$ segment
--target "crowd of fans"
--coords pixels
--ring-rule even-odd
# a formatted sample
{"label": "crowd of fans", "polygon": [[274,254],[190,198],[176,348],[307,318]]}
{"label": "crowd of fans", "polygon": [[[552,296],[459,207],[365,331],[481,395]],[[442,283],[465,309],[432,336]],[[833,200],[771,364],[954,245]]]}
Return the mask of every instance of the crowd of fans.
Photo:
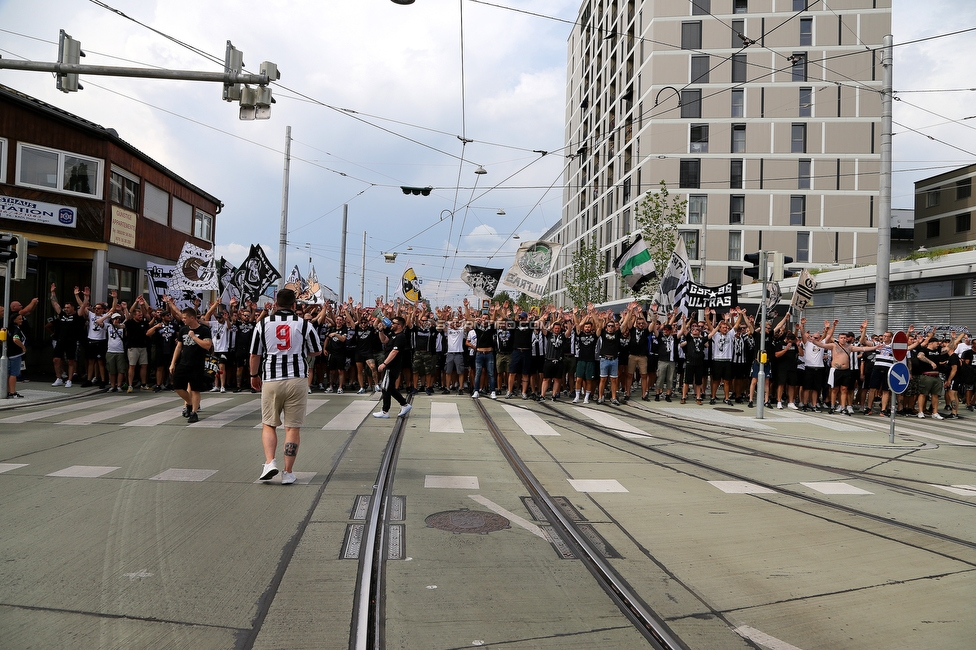
{"label": "crowd of fans", "polygon": [[[468,305],[435,307],[377,300],[373,307],[348,302],[296,306],[298,315],[314,324],[324,353],[309,361],[308,392],[380,392],[381,332],[389,333],[392,319],[403,318],[409,346],[400,380],[403,391],[514,399],[557,400],[618,406],[630,399],[680,401],[755,405],[759,379],[761,334],[753,317],[736,308],[720,313],[706,308],[703,320],[632,303],[620,313],[594,308],[523,307],[509,301],[482,309]],[[813,331],[804,318],[792,322],[789,314],[765,327],[764,389],[768,408],[842,414],[889,415],[891,409],[921,418],[959,418],[959,408],[973,410],[976,377],[968,332],[937,337],[935,327],[908,330],[909,388],[890,406],[887,375],[894,361],[891,332],[868,333],[866,320],[857,331],[840,331],[837,320]],[[74,288],[73,298],[60,302],[53,284],[50,299],[55,316],[48,324],[54,351],[55,386],[98,386],[108,391],[171,390],[170,369],[179,325],[179,311],[169,303],[153,310],[141,296],[128,306],[111,291],[111,302],[90,304],[90,290]],[[216,364],[211,392],[254,391],[246,375],[254,325],[271,307],[231,300],[229,304],[212,303],[199,320],[210,327]],[[23,321],[37,307],[37,299],[27,305],[11,304],[11,353],[26,350]],[[15,398],[20,354],[11,354],[9,395]]]}

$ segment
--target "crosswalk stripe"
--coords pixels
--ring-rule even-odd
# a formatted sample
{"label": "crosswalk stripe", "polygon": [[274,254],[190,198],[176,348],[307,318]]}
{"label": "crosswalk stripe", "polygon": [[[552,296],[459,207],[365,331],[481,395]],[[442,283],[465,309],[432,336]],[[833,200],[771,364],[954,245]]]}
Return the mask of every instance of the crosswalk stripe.
{"label": "crosswalk stripe", "polygon": [[[0,423],[24,423],[48,418],[66,413],[76,413],[84,408],[77,403],[73,403],[69,405],[41,410],[0,419]],[[97,403],[100,405],[116,402],[123,400],[135,400],[135,398],[120,395],[98,399]]]}
{"label": "crosswalk stripe", "polygon": [[502,403],[503,408],[515,422],[527,435],[534,436],[558,436],[562,435],[556,431],[536,413],[527,409]]}
{"label": "crosswalk stripe", "polygon": [[445,402],[431,401],[430,424],[430,431],[442,433],[464,433],[463,426],[456,403],[452,402]]}
{"label": "crosswalk stripe", "polygon": [[[169,400],[173,403],[172,407],[161,412],[122,424],[123,427],[153,427],[181,417],[180,413],[176,409],[179,405],[179,401],[170,397]],[[205,409],[210,409],[224,402],[229,401],[230,398],[205,398],[201,400],[201,410]]]}
{"label": "crosswalk stripe", "polygon": [[138,411],[156,407],[168,402],[172,403],[172,398],[168,396],[166,397],[158,397],[148,400],[140,400],[132,402],[116,408],[89,414],[66,420],[59,422],[60,425],[87,425],[128,415]]}
{"label": "crosswalk stripe", "polygon": [[590,408],[575,407],[577,412],[582,414],[603,426],[613,429],[623,437],[628,438],[651,438],[650,434],[608,413]]}
{"label": "crosswalk stripe", "polygon": [[188,426],[195,428],[220,428],[233,421],[243,417],[256,410],[261,409],[261,404],[260,400],[252,400],[205,418]]}
{"label": "crosswalk stripe", "polygon": [[356,400],[351,403],[322,428],[325,430],[336,430],[351,431],[357,429],[368,414],[371,413],[376,404],[369,400]]}

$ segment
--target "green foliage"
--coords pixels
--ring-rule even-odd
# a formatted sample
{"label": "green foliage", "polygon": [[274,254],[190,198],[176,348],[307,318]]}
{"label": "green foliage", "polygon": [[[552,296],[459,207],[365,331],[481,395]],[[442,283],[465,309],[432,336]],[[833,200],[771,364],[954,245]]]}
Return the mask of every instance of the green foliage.
{"label": "green foliage", "polygon": [[502,290],[500,291],[496,291],[495,295],[492,297],[491,302],[501,305],[508,301],[512,305],[515,301],[515,300],[510,293],[506,290]]}
{"label": "green foliage", "polygon": [[[677,197],[672,198],[663,179],[657,192],[648,191],[637,207],[635,220],[640,233],[646,244],[659,276],[666,270],[679,235],[678,230],[680,224],[684,223],[687,207],[687,200]],[[637,296],[641,299],[650,299],[659,287],[660,281],[655,279],[645,285]]]}
{"label": "green foliage", "polygon": [[571,265],[567,277],[567,293],[572,304],[577,307],[584,307],[589,303],[599,304],[606,301],[606,293],[603,288],[603,283],[600,277],[600,257],[598,248],[594,245],[584,244],[573,253]]}

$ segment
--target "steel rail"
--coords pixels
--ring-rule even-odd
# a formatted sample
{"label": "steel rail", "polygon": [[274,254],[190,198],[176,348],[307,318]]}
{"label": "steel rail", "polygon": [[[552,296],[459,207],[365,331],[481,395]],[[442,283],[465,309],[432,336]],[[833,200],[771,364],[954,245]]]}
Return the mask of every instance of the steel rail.
{"label": "steel rail", "polygon": [[557,530],[565,543],[582,562],[622,612],[635,626],[653,647],[659,650],[688,650],[687,646],[677,638],[666,624],[649,608],[624,579],[603,557],[593,544],[561,510],[498,428],[480,400],[475,400],[476,406],[501,451],[526,487],[550,524]]}

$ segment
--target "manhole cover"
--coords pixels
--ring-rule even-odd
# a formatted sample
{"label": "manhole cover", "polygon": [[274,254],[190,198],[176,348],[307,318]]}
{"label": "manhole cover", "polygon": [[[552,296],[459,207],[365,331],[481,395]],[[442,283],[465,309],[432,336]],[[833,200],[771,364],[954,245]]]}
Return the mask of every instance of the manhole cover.
{"label": "manhole cover", "polygon": [[456,534],[467,533],[485,534],[496,531],[510,528],[510,523],[508,519],[492,512],[461,509],[436,513],[427,517],[424,521],[428,527],[451,532]]}
{"label": "manhole cover", "polygon": [[727,412],[738,413],[743,412],[743,409],[739,408],[719,407],[712,409],[722,412]]}

